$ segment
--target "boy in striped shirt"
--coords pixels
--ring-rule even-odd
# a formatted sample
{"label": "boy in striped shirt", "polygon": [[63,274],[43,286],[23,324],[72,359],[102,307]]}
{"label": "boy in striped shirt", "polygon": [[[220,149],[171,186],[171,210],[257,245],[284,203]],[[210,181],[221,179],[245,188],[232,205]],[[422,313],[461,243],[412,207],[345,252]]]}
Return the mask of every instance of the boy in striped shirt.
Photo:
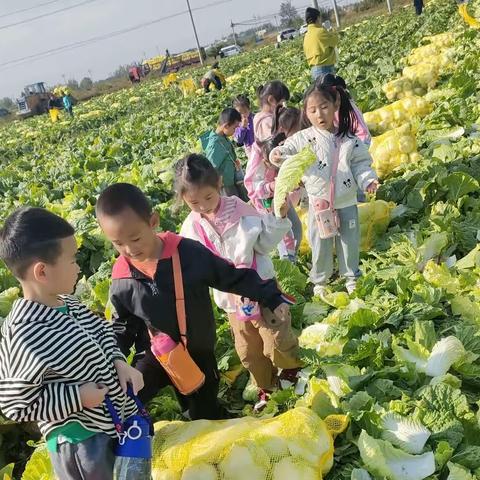
{"label": "boy in striped shirt", "polygon": [[116,435],[113,422],[103,402],[107,393],[119,412],[124,407],[125,417],[135,414],[137,409],[134,402],[125,395],[127,383],[132,384],[135,393],[144,386],[142,374],[128,365],[118,348],[110,324],[96,316],[72,296],[80,269],[76,261],[77,247],[72,226],[61,218],[43,209],[27,207],[18,210],[8,217],[0,233],[0,256],[21,284],[24,298],[17,300],[2,326],[0,348],[0,407],[4,416],[19,422],[36,421],[45,437],[56,475],[62,480],[111,480],[113,476],[113,440]]}

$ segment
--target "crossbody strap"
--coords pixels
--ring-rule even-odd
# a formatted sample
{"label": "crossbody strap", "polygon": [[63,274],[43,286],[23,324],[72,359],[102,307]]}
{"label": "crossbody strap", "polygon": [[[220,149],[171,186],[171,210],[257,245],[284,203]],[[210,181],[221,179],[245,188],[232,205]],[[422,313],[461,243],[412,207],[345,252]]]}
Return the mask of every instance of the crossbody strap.
{"label": "crossbody strap", "polygon": [[[206,247],[213,253],[217,256],[223,258],[218,251],[211,240],[208,237],[203,227],[199,221],[193,220],[193,224],[195,231],[200,238],[205,247]],[[254,250],[253,257],[252,265],[248,268],[254,269],[252,270],[257,270],[257,264],[256,253]]]}
{"label": "crossbody strap", "polygon": [[173,273],[174,281],[176,308],[177,318],[181,340],[185,347],[187,346],[187,337],[186,314],[184,293],[183,278],[180,259],[178,249],[176,249],[172,256]]}
{"label": "crossbody strap", "polygon": [[339,161],[339,157],[340,143],[336,138],[334,141],[333,162],[331,170],[330,183],[330,209],[334,210],[335,187],[335,181],[338,168]]}

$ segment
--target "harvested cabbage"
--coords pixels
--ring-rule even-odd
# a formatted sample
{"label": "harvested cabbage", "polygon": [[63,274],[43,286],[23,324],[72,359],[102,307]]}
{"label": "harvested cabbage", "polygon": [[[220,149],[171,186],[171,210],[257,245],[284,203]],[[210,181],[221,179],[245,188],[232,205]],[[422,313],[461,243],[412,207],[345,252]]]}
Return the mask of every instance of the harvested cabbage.
{"label": "harvested cabbage", "polygon": [[395,413],[390,412],[383,416],[381,425],[383,429],[382,434],[382,438],[387,441],[409,453],[413,454],[417,454],[421,453],[431,433],[420,421],[410,418],[403,417]]}
{"label": "harvested cabbage", "polygon": [[294,458],[285,458],[276,464],[273,470],[273,480],[320,480],[321,478],[320,472],[316,472],[313,468],[300,462],[294,461]]}
{"label": "harvested cabbage", "polygon": [[280,209],[284,204],[288,194],[290,193],[298,187],[305,172],[316,160],[316,155],[309,144],[295,155],[288,157],[281,166],[275,183],[274,202],[275,215],[280,218]]}
{"label": "harvested cabbage", "polygon": [[370,473],[381,478],[385,477],[389,480],[421,480],[433,474],[435,470],[435,461],[433,452],[428,452],[421,455],[412,455],[392,446],[390,442],[382,440],[378,440],[370,436],[362,429],[358,442],[358,446],[362,460]]}
{"label": "harvested cabbage", "polygon": [[225,478],[231,480],[241,480],[245,479],[254,480],[264,480],[266,477],[266,466],[264,465],[257,464],[253,455],[247,446],[234,445],[229,453],[225,457],[219,465],[220,470]]}
{"label": "harvested cabbage", "polygon": [[201,464],[189,466],[184,470],[182,475],[181,480],[217,480],[218,474],[216,469],[213,465],[202,463]]}

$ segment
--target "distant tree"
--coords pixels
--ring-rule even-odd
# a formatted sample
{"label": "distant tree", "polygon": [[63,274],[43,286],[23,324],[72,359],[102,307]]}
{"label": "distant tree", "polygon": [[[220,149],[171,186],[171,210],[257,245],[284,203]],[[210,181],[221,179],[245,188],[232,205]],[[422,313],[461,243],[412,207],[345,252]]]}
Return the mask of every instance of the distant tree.
{"label": "distant tree", "polygon": [[74,79],[69,79],[67,82],[67,87],[69,87],[71,89],[78,89],[79,87],[78,81]]}
{"label": "distant tree", "polygon": [[110,78],[114,78],[127,77],[130,66],[131,65],[121,65],[113,72]]}
{"label": "distant tree", "polygon": [[284,27],[288,27],[292,26],[302,20],[298,13],[296,9],[292,4],[291,1],[285,1],[280,4],[280,8],[279,15],[281,19],[281,25]]}
{"label": "distant tree", "polygon": [[10,111],[11,110],[15,107],[15,103],[14,102],[11,98],[7,97],[3,97],[5,98],[0,99],[0,108],[3,108]]}
{"label": "distant tree", "polygon": [[93,86],[93,82],[91,78],[89,77],[85,77],[80,81],[79,85],[80,89],[85,90],[90,90]]}

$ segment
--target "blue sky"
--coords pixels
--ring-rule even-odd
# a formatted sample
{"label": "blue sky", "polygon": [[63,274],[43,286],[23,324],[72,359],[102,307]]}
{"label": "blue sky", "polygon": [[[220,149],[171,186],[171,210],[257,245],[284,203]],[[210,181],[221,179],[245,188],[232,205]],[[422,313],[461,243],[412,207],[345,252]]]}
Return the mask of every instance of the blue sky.
{"label": "blue sky", "polygon": [[[90,76],[95,80],[102,79],[115,70],[117,66],[153,56],[167,48],[173,53],[195,46],[190,20],[187,14],[182,14],[134,31],[52,55],[26,60],[17,64],[1,65],[22,58],[134,26],[146,22],[180,13],[186,10],[186,0],[143,0],[0,0],[0,99],[4,96],[17,97],[26,84],[42,81],[52,84],[71,78],[79,80],[85,76]],[[281,1],[275,0],[232,0],[206,8],[202,8],[220,0],[190,0],[192,9],[202,9],[193,11],[201,44],[206,45],[230,32],[230,20],[238,22],[278,12]],[[291,0],[294,7],[304,7],[309,4],[309,0]],[[41,15],[48,15],[30,22],[11,25]],[[14,11],[31,8],[30,10],[10,15]],[[66,10],[51,14],[60,9]]]}

